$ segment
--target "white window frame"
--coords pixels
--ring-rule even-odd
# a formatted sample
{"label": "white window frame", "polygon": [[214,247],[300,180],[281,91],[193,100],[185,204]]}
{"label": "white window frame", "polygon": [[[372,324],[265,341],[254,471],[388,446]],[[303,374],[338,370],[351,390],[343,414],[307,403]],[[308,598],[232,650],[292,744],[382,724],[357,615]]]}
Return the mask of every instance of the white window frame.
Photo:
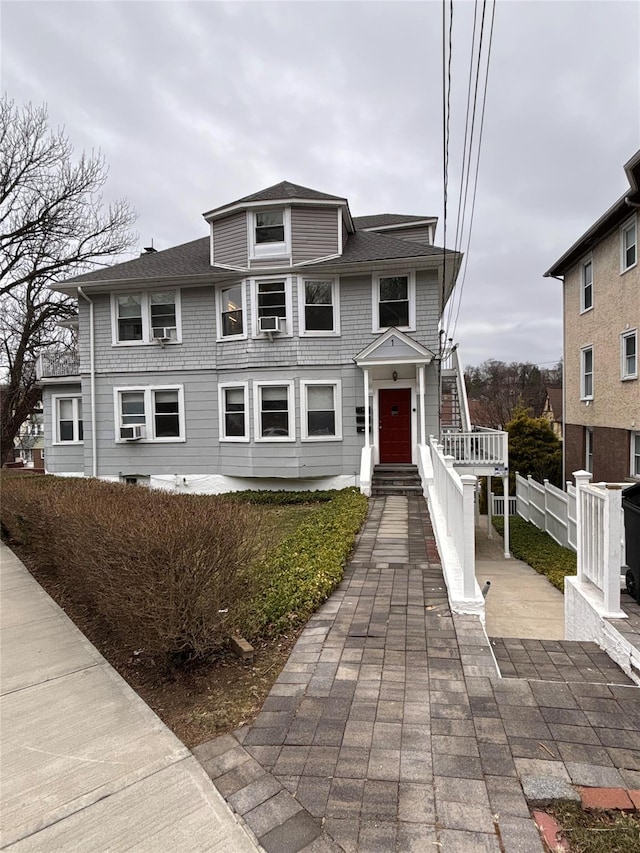
{"label": "white window frame", "polygon": [[[342,432],[342,391],[341,380],[327,379],[316,379],[312,380],[300,380],[300,386],[301,436],[301,441],[314,442],[341,441],[343,437]],[[307,389],[314,386],[332,386],[334,390],[335,435],[327,436],[310,436],[308,433],[308,408]]]}
{"label": "white window frame", "polygon": [[[594,350],[593,345],[589,345],[581,348],[580,363],[580,400],[592,400],[594,396]],[[590,351],[591,353],[591,368],[590,375],[586,373],[585,369],[586,353]],[[586,376],[591,375],[591,391],[588,395],[586,392]]]}
{"label": "white window frame", "polygon": [[[247,212],[247,220],[249,255],[250,260],[255,260],[275,258],[291,258],[291,216],[290,207],[281,207],[277,205],[270,207],[266,205],[262,208],[253,210]],[[256,244],[255,237],[256,221],[256,214],[274,212],[282,211],[284,231],[284,241],[280,242]]]}
{"label": "white window frame", "polygon": [[[144,415],[145,437],[138,441],[142,443],[182,443],[186,442],[185,417],[184,386],[177,384],[170,385],[134,386],[118,386],[113,389],[114,399],[114,410],[115,442],[119,444],[128,444],[128,440],[120,438],[120,430],[123,425],[120,402],[120,394],[125,393],[144,393]],[[153,408],[153,393],[159,391],[178,391],[178,413],[179,435],[168,437],[155,437],[155,412]]]}
{"label": "white window frame", "polygon": [[285,337],[292,337],[293,333],[293,310],[292,287],[292,276],[261,276],[251,280],[252,326],[252,336],[266,339],[270,336],[268,333],[260,333],[259,328],[258,305],[258,285],[261,283],[285,282],[285,300],[286,316],[284,319],[284,330],[279,332],[274,338]]}
{"label": "white window frame", "polygon": [[585,427],[585,468],[589,473],[593,474],[593,428],[589,427]]}
{"label": "white window frame", "polygon": [[[635,267],[638,261],[638,248],[637,217],[635,214],[623,224],[620,229],[620,268],[621,274]],[[633,244],[635,248],[635,259],[632,264],[626,265],[626,259],[625,236],[629,231],[633,231]]]}
{"label": "white window frame", "polygon": [[[324,278],[321,276],[298,276],[298,307],[299,333],[300,337],[336,337],[340,335],[339,279],[330,277]],[[331,287],[333,314],[333,330],[329,331],[325,330],[307,330],[305,313],[306,303],[306,282],[318,281],[330,283]]]}
{"label": "white window frame", "polygon": [[[254,438],[255,442],[280,443],[293,442],[296,440],[295,429],[295,384],[293,380],[266,380],[253,383],[254,409]],[[280,386],[287,387],[288,391],[288,436],[271,436],[263,437],[261,433],[261,389],[270,386]]]}
{"label": "white window frame", "polygon": [[217,342],[222,342],[247,339],[247,310],[246,287],[246,281],[240,282],[241,294],[242,326],[242,334],[224,336],[222,317],[223,311],[222,296],[223,292],[239,285],[237,284],[231,284],[222,286],[216,289],[216,338]]}
{"label": "white window frame", "polygon": [[381,279],[400,277],[406,277],[408,281],[407,293],[409,304],[409,326],[396,327],[401,331],[406,331],[411,332],[416,330],[416,293],[415,272],[399,271],[394,271],[390,270],[373,276],[372,299],[372,332],[377,333],[385,331],[391,327],[379,325],[379,309],[380,287]]}
{"label": "white window frame", "polygon": [[[583,260],[580,270],[581,281],[580,282],[580,313],[585,313],[593,309],[594,301],[594,267],[592,258],[591,256]],[[586,289],[585,272],[588,266],[590,267],[591,275],[590,287],[591,293],[591,301],[589,305],[586,305],[585,295]]]}
{"label": "white window frame", "polygon": [[[84,419],[79,417],[79,404],[82,400],[82,394],[61,394],[57,395],[52,395],[52,444],[56,446],[62,446],[81,445],[85,442],[79,438],[79,422]],[[60,400],[71,400],[73,405],[73,440],[66,441],[60,439],[59,422],[60,424],[59,412]]]}
{"label": "white window frame", "polygon": [[[181,296],[180,289],[176,287],[171,288],[159,288],[155,290],[141,291],[133,291],[112,292],[111,297],[112,332],[112,345],[118,347],[141,346],[158,346],[157,342],[153,340],[151,320],[151,296],[166,291],[173,292],[175,297],[176,333],[176,340],[165,342],[168,346],[182,343],[181,302]],[[118,297],[131,296],[140,298],[142,326],[142,339],[135,341],[120,341],[118,335]]]}
{"label": "white window frame", "polygon": [[640,478],[640,431],[632,431],[630,434],[630,476],[634,478]]}
{"label": "white window frame", "polygon": [[[219,442],[245,443],[250,441],[249,426],[250,419],[248,382],[236,382],[231,381],[218,384],[219,429]],[[245,429],[244,436],[226,436],[225,407],[225,391],[229,389],[242,389],[244,401]]]}
{"label": "white window frame", "polygon": [[[630,330],[626,330],[621,334],[620,339],[621,343],[620,347],[621,363],[621,377],[622,381],[634,380],[638,378],[638,338],[637,329],[632,329]],[[626,360],[627,360],[625,349],[627,339],[633,339],[635,340],[635,370],[631,372],[627,372]]]}

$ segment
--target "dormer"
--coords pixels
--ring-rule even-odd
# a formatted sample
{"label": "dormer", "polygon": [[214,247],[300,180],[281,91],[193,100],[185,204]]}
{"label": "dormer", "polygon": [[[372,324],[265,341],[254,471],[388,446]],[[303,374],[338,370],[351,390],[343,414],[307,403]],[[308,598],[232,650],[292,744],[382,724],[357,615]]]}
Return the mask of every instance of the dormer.
{"label": "dormer", "polygon": [[435,231],[438,219],[434,217],[414,215],[392,214],[381,214],[377,215],[354,217],[354,223],[358,231],[363,231],[379,233],[389,237],[432,245],[434,244]]}
{"label": "dormer", "polygon": [[355,231],[346,199],[330,195],[285,181],[266,189],[204,214],[204,218],[210,224],[211,265],[244,270],[248,269],[293,266],[340,256],[348,235]]}

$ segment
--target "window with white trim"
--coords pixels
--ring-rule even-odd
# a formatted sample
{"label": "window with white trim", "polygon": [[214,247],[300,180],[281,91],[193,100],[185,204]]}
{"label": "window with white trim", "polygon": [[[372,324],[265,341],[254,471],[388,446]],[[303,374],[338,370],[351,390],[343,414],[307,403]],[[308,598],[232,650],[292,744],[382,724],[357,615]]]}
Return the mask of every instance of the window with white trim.
{"label": "window with white trim", "polygon": [[181,341],[180,303],[180,293],[177,289],[168,291],[112,294],[113,345],[137,345],[157,342],[168,343],[176,343]]}
{"label": "window with white trim", "polygon": [[80,396],[52,396],[53,410],[53,430],[54,444],[80,444],[83,440],[82,400]]}
{"label": "window with white trim", "polygon": [[415,329],[415,280],[413,274],[376,276],[374,287],[374,331],[381,331],[391,327],[409,331]]}
{"label": "window with white trim", "polygon": [[255,259],[273,257],[286,256],[290,254],[290,213],[289,208],[253,211],[249,213],[250,223],[250,256]]}
{"label": "window with white trim", "polygon": [[631,432],[631,466],[630,473],[632,477],[640,478],[640,432]]}
{"label": "window with white trim", "polygon": [[294,382],[271,381],[254,384],[255,402],[255,441],[293,441],[295,437],[294,406]]}
{"label": "window with white trim", "polygon": [[634,329],[621,334],[621,378],[624,380],[637,379],[638,375],[638,351],[637,330]]}
{"label": "window with white trim", "polygon": [[253,335],[260,335],[260,318],[278,318],[280,334],[290,335],[292,330],[291,322],[292,312],[292,291],[291,277],[282,277],[278,278],[265,278],[257,279],[252,282],[253,306]]}
{"label": "window with white trim", "polygon": [[336,280],[331,279],[302,279],[300,283],[299,296],[300,334],[318,336],[339,334],[338,291]]}
{"label": "window with white trim", "polygon": [[593,430],[589,427],[585,427],[585,470],[593,474]]}
{"label": "window with white trim", "polygon": [[248,413],[248,383],[224,383],[219,385],[220,441],[249,441]]}
{"label": "window with white trim", "polygon": [[593,347],[586,347],[581,350],[581,399],[585,400],[593,398],[594,382]]}
{"label": "window with white trim", "polygon": [[219,339],[240,338],[245,337],[244,284],[237,284],[230,287],[222,288],[219,292]]}
{"label": "window with white trim", "polygon": [[154,387],[114,388],[115,423],[116,427],[116,442],[124,441],[134,438],[145,441],[172,442],[185,440],[184,395],[182,386],[152,386]]}
{"label": "window with white trim", "polygon": [[623,272],[635,266],[637,262],[637,219],[635,216],[620,228],[621,272]]}
{"label": "window with white trim", "polygon": [[582,264],[581,302],[581,312],[585,312],[593,307],[593,263],[591,259],[589,259]]}
{"label": "window with white trim", "polygon": [[341,395],[341,381],[329,382],[322,380],[304,380],[300,382],[301,392],[301,428],[303,440],[314,441],[340,440],[342,436]]}

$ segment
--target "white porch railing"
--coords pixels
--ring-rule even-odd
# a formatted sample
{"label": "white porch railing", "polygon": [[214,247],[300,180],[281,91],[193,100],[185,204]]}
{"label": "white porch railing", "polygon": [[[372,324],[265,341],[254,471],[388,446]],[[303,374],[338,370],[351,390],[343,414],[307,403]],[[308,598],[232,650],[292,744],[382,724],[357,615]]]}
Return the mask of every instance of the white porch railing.
{"label": "white porch railing", "polygon": [[477,478],[471,475],[460,475],[454,469],[454,457],[445,454],[443,447],[432,435],[429,448],[423,445],[419,446],[419,468],[428,497],[431,517],[441,558],[451,606],[454,611],[462,613],[472,613],[483,612],[484,601],[475,578],[475,523],[474,496]]}
{"label": "white porch railing", "polygon": [[[491,491],[491,500],[492,516],[504,516],[504,495],[496,495]],[[517,501],[515,496],[508,496],[508,516],[515,516],[517,511]]]}
{"label": "white porch railing", "polygon": [[508,461],[508,433],[501,431],[486,429],[480,429],[472,432],[442,432],[442,442],[444,454],[453,457],[455,465],[507,467]]}
{"label": "white porch railing", "polygon": [[74,351],[64,351],[60,352],[43,353],[38,358],[36,372],[37,378],[60,377],[74,376],[79,375],[80,371],[79,354]]}

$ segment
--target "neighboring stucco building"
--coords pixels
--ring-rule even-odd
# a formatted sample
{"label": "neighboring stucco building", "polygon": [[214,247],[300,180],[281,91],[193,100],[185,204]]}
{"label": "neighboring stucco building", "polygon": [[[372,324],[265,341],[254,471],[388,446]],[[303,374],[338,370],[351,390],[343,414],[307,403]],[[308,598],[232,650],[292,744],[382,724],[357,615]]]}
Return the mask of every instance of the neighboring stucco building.
{"label": "neighboring stucco building", "polygon": [[638,210],[640,206],[640,150],[624,166],[630,189],[613,204],[544,275],[563,279],[564,351],[564,467],[565,480],[578,468],[592,471],[594,481],[622,482],[640,478],[640,381],[638,377],[638,331],[640,327],[640,272],[638,264]]}
{"label": "neighboring stucco building", "polygon": [[440,363],[438,323],[456,280],[461,255],[432,245],[436,218],[385,214],[353,219],[346,199],[284,182],[205,213],[209,235],[200,239],[68,280],[54,288],[78,298],[79,356],[42,357],[39,373],[45,409],[46,469],[52,473],[143,483],[171,489],[218,493],[241,488],[338,487],[360,484],[362,460],[400,465],[418,462],[418,445],[440,432]]}

